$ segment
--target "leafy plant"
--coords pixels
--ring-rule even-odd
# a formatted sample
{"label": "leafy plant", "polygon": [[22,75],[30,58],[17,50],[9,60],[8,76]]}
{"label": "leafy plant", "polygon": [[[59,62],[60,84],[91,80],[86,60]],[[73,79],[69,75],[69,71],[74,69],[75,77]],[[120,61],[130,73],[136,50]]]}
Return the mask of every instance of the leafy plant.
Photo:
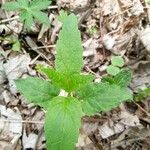
{"label": "leafy plant", "polygon": [[[123,101],[132,99],[132,95],[127,86],[131,78],[131,74],[128,70],[124,70],[124,72],[110,78],[113,82],[108,82],[109,80],[105,78],[102,83],[93,83],[94,76],[90,75],[85,75],[81,74],[81,70],[83,66],[83,60],[82,56],[83,50],[81,40],[81,36],[78,27],[77,19],[75,15],[71,14],[63,19],[63,24],[62,29],[59,34],[59,38],[57,42],[56,47],[57,53],[55,61],[55,69],[50,67],[45,67],[40,65],[36,67],[40,72],[45,74],[48,78],[48,80],[43,80],[39,78],[31,77],[24,79],[20,79],[16,81],[16,85],[18,89],[29,101],[41,106],[45,108],[46,112],[45,125],[44,124],[46,141],[48,150],[73,150],[77,141],[81,124],[80,120],[82,116],[87,115],[93,115],[96,113],[103,111],[108,111],[117,106]],[[65,96],[60,96],[62,89],[67,93]]]}
{"label": "leafy plant", "polygon": [[111,66],[110,64],[107,68],[107,73],[113,75],[115,75],[119,73],[121,69],[119,68],[122,67],[123,67],[124,63],[124,61],[122,57],[118,56],[113,56],[111,59]]}
{"label": "leafy plant", "polygon": [[29,29],[30,29],[33,23],[34,19],[35,19],[41,23],[48,25],[49,25],[49,19],[47,15],[43,12],[41,10],[45,9],[49,6],[51,2],[48,0],[31,0],[33,1],[25,0],[16,0],[18,1],[9,2],[5,3],[2,8],[8,11],[16,11],[16,10],[20,11],[20,15],[19,13],[20,19],[23,23],[24,21],[24,23],[28,30]]}

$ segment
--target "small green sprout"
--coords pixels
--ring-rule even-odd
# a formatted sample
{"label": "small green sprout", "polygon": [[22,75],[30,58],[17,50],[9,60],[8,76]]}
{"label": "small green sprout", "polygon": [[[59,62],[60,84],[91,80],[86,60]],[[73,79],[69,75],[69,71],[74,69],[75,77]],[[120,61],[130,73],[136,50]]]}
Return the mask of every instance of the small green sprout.
{"label": "small green sprout", "polygon": [[0,37],[0,40],[4,41],[8,41],[10,45],[11,44],[12,44],[12,48],[10,48],[14,51],[19,52],[21,51],[21,46],[20,42],[17,37],[13,36],[8,36],[6,37]]}
{"label": "small green sprout", "polygon": [[107,73],[111,75],[115,75],[119,73],[121,70],[120,68],[123,67],[124,63],[124,61],[122,57],[120,56],[112,56],[111,61],[111,66],[110,64],[107,68]]}

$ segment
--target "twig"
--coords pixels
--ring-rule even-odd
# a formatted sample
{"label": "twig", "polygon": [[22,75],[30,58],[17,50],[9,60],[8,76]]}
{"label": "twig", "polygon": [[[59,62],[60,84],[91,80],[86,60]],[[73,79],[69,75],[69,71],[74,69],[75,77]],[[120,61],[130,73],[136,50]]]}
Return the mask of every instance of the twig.
{"label": "twig", "polygon": [[44,131],[44,127],[42,127],[39,132],[38,136],[36,140],[35,149],[38,149],[37,146],[40,139]]}
{"label": "twig", "polygon": [[145,113],[149,118],[150,116],[150,114],[137,103],[133,101],[135,105],[137,105],[139,109]]}
{"label": "twig", "polygon": [[57,9],[59,7],[56,5],[54,6],[49,6],[48,9]]}
{"label": "twig", "polygon": [[150,124],[150,120],[149,119],[140,117],[139,119],[149,124]]}
{"label": "twig", "polygon": [[13,120],[8,120],[0,119],[0,124],[1,122],[14,123],[23,123],[36,124],[44,124],[44,122],[40,121],[35,121],[31,120],[27,121],[29,120],[17,120],[11,119]]}
{"label": "twig", "polygon": [[[102,13],[102,8],[100,12],[99,26],[101,31],[100,32],[100,36],[102,44],[102,50],[103,58],[103,62],[105,60],[106,56],[104,45],[103,41],[104,35],[104,28],[102,22],[104,21],[103,18],[104,20]],[[104,5],[104,3],[102,7],[101,5],[101,9]]]}
{"label": "twig", "polygon": [[88,66],[85,66],[85,69],[89,72],[95,75],[96,77],[97,75],[97,74],[91,70]]}
{"label": "twig", "polygon": [[30,64],[34,64],[39,57],[41,57],[41,54],[37,54],[39,55],[31,61]]}
{"label": "twig", "polygon": [[14,16],[14,17],[6,19],[1,20],[0,23],[1,25],[1,23],[5,23],[11,21],[18,19],[19,19],[19,16]]}
{"label": "twig", "polygon": [[32,49],[37,50],[47,48],[55,48],[57,46],[55,45],[49,45],[45,46],[42,46],[29,48]]}

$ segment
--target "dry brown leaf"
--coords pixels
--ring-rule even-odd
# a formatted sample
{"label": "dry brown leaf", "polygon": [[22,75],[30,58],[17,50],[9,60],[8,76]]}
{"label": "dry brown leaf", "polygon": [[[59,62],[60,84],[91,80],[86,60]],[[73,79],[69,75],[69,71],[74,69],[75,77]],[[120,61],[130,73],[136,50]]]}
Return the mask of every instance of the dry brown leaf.
{"label": "dry brown leaf", "polygon": [[79,8],[83,8],[87,6],[88,6],[88,5],[90,1],[91,0],[57,0],[57,3],[60,9],[62,7],[67,7],[71,9],[72,10]]}
{"label": "dry brown leaf", "polygon": [[96,50],[99,46],[98,41],[99,40],[91,38],[89,39],[84,43],[83,44],[84,49],[83,56],[86,57],[92,56],[96,55]]}
{"label": "dry brown leaf", "polygon": [[142,31],[141,31],[139,35],[140,39],[145,47],[148,53],[150,54],[150,26],[148,26]]}
{"label": "dry brown leaf", "polygon": [[[5,106],[1,105],[0,106],[0,111],[1,115],[0,120],[0,133],[1,131],[0,138],[0,147],[1,149],[5,149],[18,150],[19,146],[21,150],[21,144],[20,146],[19,140],[22,134],[22,122],[21,124],[22,119],[21,115],[18,109],[16,108],[15,107],[16,111],[15,112],[9,108],[7,110]],[[17,120],[19,122],[14,122]]]}
{"label": "dry brown leaf", "polygon": [[38,135],[34,133],[30,133],[29,135],[26,134],[26,130],[24,129],[22,140],[23,144],[23,149],[35,149],[36,145],[36,140],[37,142]]}
{"label": "dry brown leaf", "polygon": [[133,79],[130,85],[130,86],[134,92],[138,92],[139,90],[143,90],[148,87],[150,86],[150,62],[148,61],[139,61],[139,62],[129,67],[134,71],[133,78]]}
{"label": "dry brown leaf", "polygon": [[19,78],[24,74],[28,72],[28,68],[31,60],[29,56],[30,55],[25,54],[27,55],[19,55],[13,58],[11,58],[3,65],[6,76],[9,82],[10,90],[14,95],[15,95],[17,91],[16,90],[15,84],[14,81],[15,80]]}

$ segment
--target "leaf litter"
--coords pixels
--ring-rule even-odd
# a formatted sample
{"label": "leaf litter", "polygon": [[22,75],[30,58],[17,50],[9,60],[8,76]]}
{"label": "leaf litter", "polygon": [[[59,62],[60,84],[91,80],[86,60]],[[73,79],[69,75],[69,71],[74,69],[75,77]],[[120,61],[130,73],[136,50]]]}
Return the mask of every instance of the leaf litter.
{"label": "leaf litter", "polygon": [[[134,93],[144,89],[150,86],[150,61],[149,28],[148,23],[150,16],[147,2],[143,0],[115,0],[117,1],[105,0],[100,1],[98,0],[58,0],[53,5],[58,7],[58,9],[64,8],[68,11],[73,11],[80,19],[79,27],[81,31],[84,50],[84,63],[85,67],[84,72],[93,72],[99,80],[102,76],[106,74],[106,68],[110,63],[112,53],[123,57],[127,66],[133,70],[133,79],[130,85],[130,87]],[[22,23],[17,19],[11,20],[11,18],[18,15],[16,12],[10,12],[4,13],[2,10],[0,29],[1,35],[6,36],[14,33],[18,35],[22,34],[21,40],[21,53],[12,52],[12,45],[0,40],[1,45],[0,50],[0,119],[1,123],[0,128],[0,149],[11,149],[18,150],[25,148],[41,149],[45,147],[45,141],[42,128],[44,119],[44,114],[43,110],[31,104],[26,103],[25,98],[17,92],[13,80],[26,76],[29,74],[33,76],[42,76],[35,71],[35,65],[39,63],[49,65],[53,65],[55,53],[55,45],[58,33],[61,27],[61,26],[57,18],[58,11],[55,7],[50,10],[51,27],[47,28],[36,23],[31,29],[31,31],[26,31],[23,28]],[[111,111],[104,113],[99,113],[92,117],[83,117],[82,121],[83,123],[79,139],[77,145],[77,149],[91,150],[102,149],[150,149],[150,138],[149,140],[150,132],[149,128],[150,120],[149,114],[150,110],[149,96],[146,100],[138,103],[128,103],[122,104],[117,108]],[[31,40],[26,40],[28,36]],[[25,31],[26,35],[21,33]],[[12,119],[16,119],[13,123]],[[35,48],[39,50],[34,51]],[[32,42],[31,45],[28,41]]]}

